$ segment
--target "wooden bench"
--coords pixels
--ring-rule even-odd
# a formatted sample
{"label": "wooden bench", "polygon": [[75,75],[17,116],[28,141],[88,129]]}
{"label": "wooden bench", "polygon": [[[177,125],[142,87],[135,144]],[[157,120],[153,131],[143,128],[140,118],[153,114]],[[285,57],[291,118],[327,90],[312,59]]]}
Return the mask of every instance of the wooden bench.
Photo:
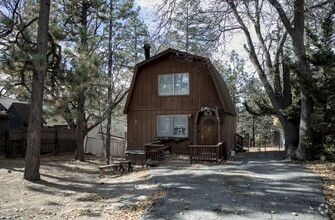
{"label": "wooden bench", "polygon": [[111,168],[113,169],[114,174],[124,172],[129,172],[133,171],[133,167],[132,162],[133,161],[127,160],[123,161],[115,161],[111,164],[110,165],[106,165],[98,166],[98,168],[100,171],[100,178],[105,177],[105,173],[104,173],[106,169]]}
{"label": "wooden bench", "polygon": [[105,169],[112,168],[114,173],[116,173],[121,170],[122,165],[120,164],[109,164],[111,165],[107,165],[99,166],[98,168],[100,171],[100,178],[106,177],[105,176],[105,172],[104,174]]}

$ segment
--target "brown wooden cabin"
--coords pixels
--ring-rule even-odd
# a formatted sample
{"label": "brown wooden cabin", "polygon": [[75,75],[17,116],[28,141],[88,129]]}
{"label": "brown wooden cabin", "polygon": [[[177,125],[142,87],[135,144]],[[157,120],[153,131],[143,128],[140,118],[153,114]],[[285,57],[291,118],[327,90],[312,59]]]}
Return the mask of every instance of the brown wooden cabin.
{"label": "brown wooden cabin", "polygon": [[177,154],[190,154],[190,146],[197,145],[215,145],[220,142],[224,142],[225,147],[222,152],[225,158],[229,157],[229,152],[234,146],[234,136],[236,132],[236,112],[227,87],[223,79],[208,58],[187,53],[172,49],[168,49],[160,53],[139,63],[135,66],[134,75],[131,84],[124,111],[127,116],[128,137],[127,138],[127,150],[145,150],[145,145],[160,140],[165,144],[171,146],[171,152]]}

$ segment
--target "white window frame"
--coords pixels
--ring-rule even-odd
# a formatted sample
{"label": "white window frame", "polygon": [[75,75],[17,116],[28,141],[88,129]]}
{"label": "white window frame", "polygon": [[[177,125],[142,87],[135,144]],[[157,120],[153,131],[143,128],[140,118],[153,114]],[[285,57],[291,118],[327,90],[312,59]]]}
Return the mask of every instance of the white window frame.
{"label": "white window frame", "polygon": [[[190,85],[189,73],[187,72],[183,73],[181,73],[167,74],[159,75],[158,78],[158,95],[161,96],[178,96],[189,95]],[[175,79],[178,76],[184,75],[182,74],[186,74],[187,76],[187,91],[182,93],[177,91],[176,92]],[[167,76],[172,76],[172,92],[166,92],[162,91],[162,87],[160,82],[162,77],[169,77]]]}
{"label": "white window frame", "polygon": [[[188,136],[188,116],[186,115],[157,115],[157,137],[164,137],[183,138],[187,138]],[[160,123],[161,119],[165,119],[164,118],[168,119],[169,118],[170,123],[168,126],[167,132],[164,132],[160,131]],[[181,117],[187,122],[184,124],[178,124],[178,118],[180,119]]]}

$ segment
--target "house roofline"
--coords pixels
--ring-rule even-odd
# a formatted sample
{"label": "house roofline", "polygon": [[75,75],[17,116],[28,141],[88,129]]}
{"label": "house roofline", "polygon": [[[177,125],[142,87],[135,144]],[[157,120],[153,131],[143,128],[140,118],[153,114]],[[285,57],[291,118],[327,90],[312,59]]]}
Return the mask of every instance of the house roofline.
{"label": "house roofline", "polygon": [[[29,122],[29,118],[31,114],[30,107],[30,103],[14,102],[13,102],[7,110],[6,112],[9,112],[11,108],[14,108],[14,106],[16,110],[19,115],[28,126]],[[17,109],[18,105],[27,105],[29,108],[29,114],[28,118],[27,118],[23,116],[21,110],[23,109],[18,108]],[[44,118],[42,116],[42,124],[47,124]]]}
{"label": "house roofline", "polygon": [[[226,100],[228,103],[225,102],[225,98],[226,99],[222,93],[221,89],[220,89],[219,80],[223,80],[223,88],[222,89],[229,93],[227,86],[224,81],[215,67],[212,63],[209,58],[204,57],[177,50],[170,48],[168,48],[168,49],[151,57],[151,58],[145,60],[135,65],[133,79],[132,79],[127,98],[123,112],[124,114],[128,114],[129,106],[137,76],[139,69],[149,63],[166,55],[170,53],[173,53],[180,57],[187,56],[194,60],[198,60],[202,61],[207,65],[210,70],[212,79],[219,97],[222,106],[225,112],[226,112],[232,115],[236,115],[235,107],[233,105],[231,98],[228,99],[230,100]],[[232,107],[228,109],[226,104],[231,105],[232,105]],[[218,77],[221,77],[222,79],[218,79]]]}

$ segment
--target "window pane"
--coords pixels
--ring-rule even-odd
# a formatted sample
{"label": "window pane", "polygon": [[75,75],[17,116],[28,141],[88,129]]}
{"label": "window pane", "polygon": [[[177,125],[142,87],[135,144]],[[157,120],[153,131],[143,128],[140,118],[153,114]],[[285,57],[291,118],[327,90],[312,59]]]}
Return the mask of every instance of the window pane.
{"label": "window pane", "polygon": [[173,95],[173,75],[169,74],[171,75],[160,75],[159,78],[159,95]]}
{"label": "window pane", "polygon": [[160,137],[188,137],[188,119],[187,115],[159,115],[161,116],[157,116],[157,136]]}
{"label": "window pane", "polygon": [[183,73],[179,74],[174,74],[174,94],[177,95],[184,95],[189,94],[189,74],[187,73]]}
{"label": "window pane", "polygon": [[187,137],[188,135],[188,119],[186,115],[180,115],[178,116],[174,116],[173,119],[173,133],[174,137]]}
{"label": "window pane", "polygon": [[171,137],[173,136],[172,131],[172,117],[170,116],[157,116],[157,135],[163,137]]}

